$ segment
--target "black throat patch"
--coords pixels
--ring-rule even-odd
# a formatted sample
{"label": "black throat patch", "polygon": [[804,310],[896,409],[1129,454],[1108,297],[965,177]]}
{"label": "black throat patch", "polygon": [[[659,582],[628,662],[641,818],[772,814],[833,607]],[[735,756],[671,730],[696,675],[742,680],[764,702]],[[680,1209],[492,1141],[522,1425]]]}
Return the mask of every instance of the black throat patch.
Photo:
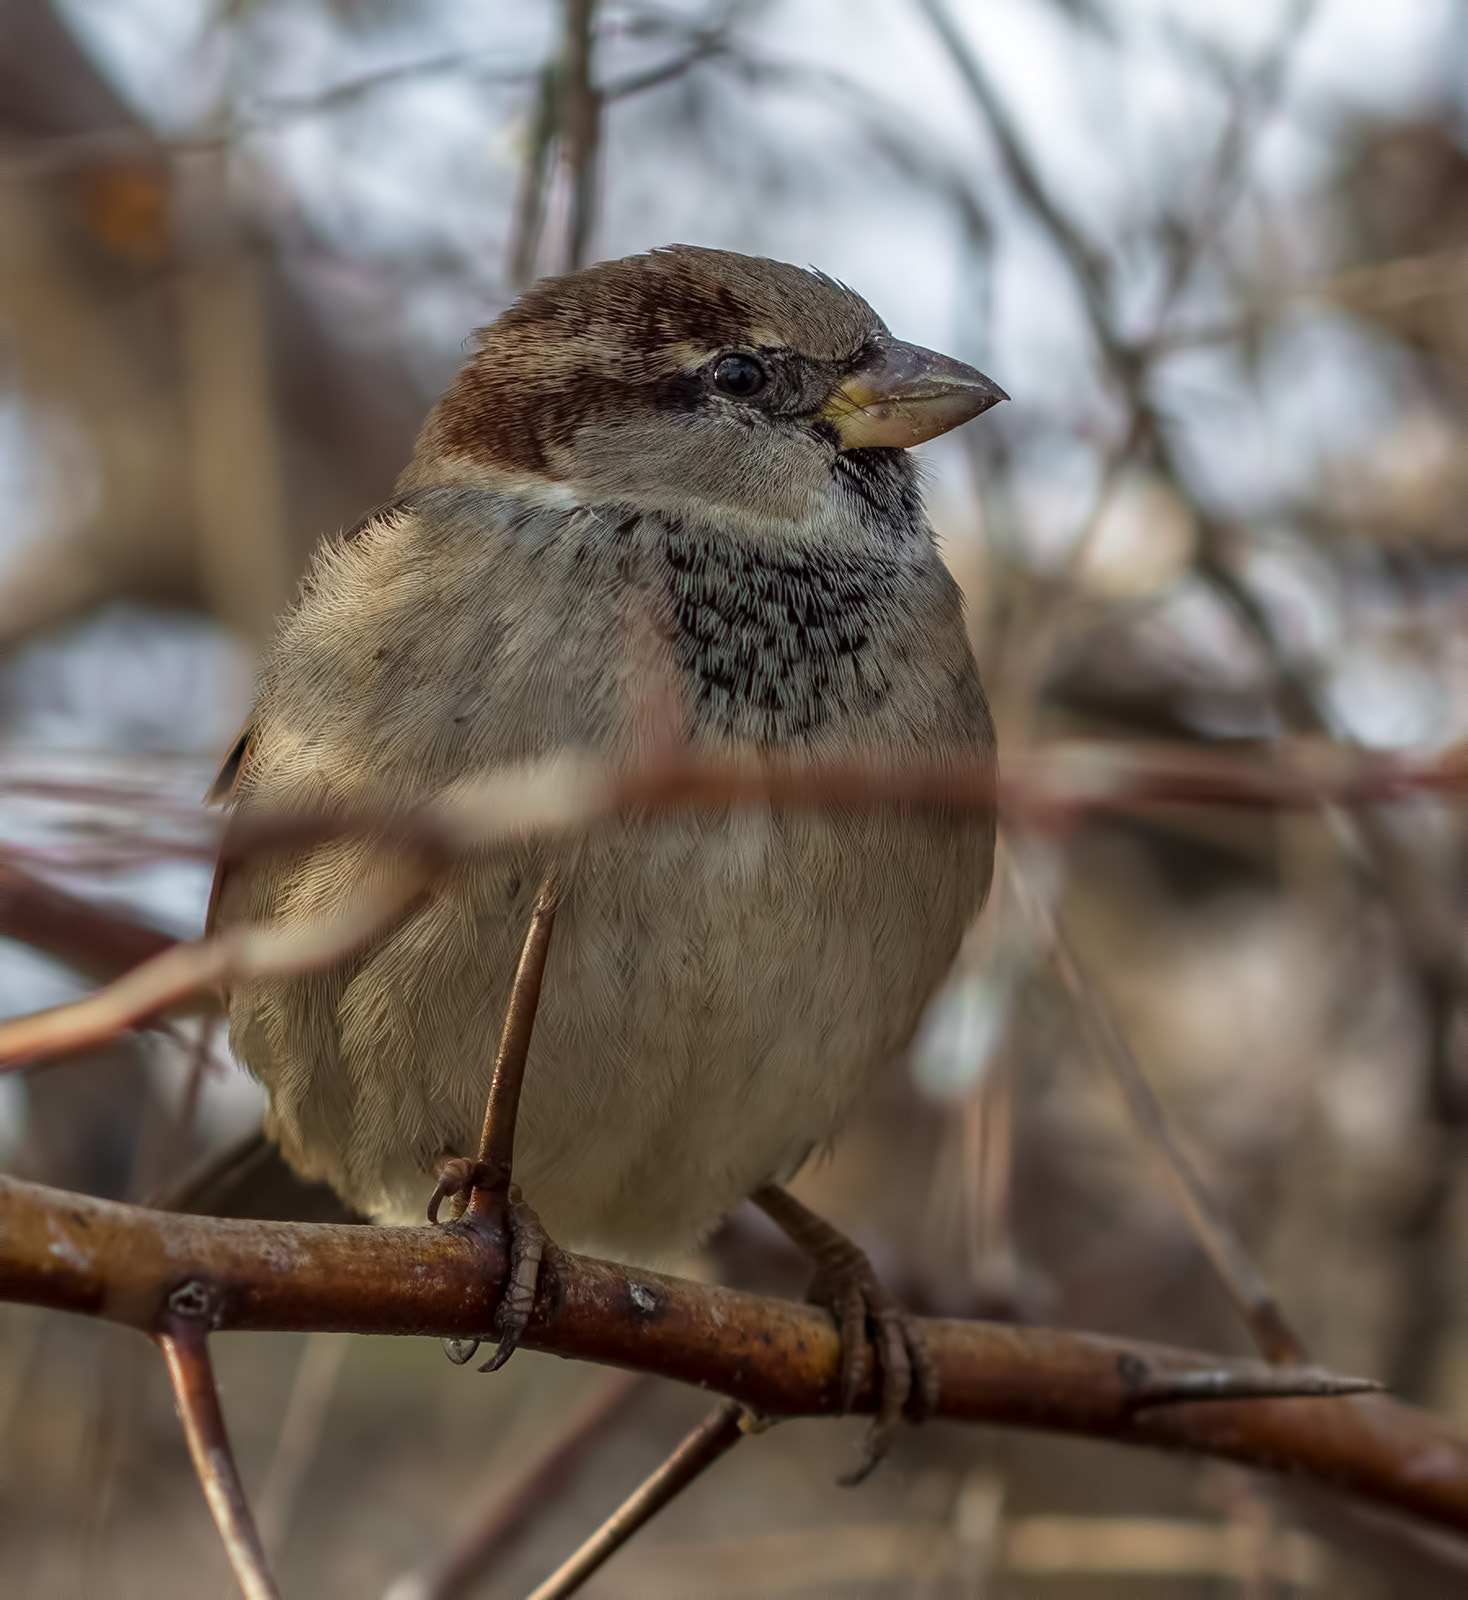
{"label": "black throat patch", "polygon": [[664,546],[674,630],[674,653],[689,695],[694,733],[771,745],[800,744],[815,739],[833,723],[869,716],[890,692],[891,639],[907,568],[900,559],[865,552],[833,558],[811,550],[779,550],[675,527],[667,531]]}

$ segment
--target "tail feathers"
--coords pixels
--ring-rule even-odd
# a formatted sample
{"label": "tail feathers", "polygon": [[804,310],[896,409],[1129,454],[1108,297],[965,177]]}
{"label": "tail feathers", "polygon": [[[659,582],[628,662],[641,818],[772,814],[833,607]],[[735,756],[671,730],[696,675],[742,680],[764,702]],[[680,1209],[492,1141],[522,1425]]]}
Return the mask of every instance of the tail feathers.
{"label": "tail feathers", "polygon": [[303,1179],[288,1166],[277,1145],[259,1127],[210,1153],[179,1179],[151,1198],[150,1204],[162,1210],[225,1218],[323,1223],[364,1223],[370,1220],[348,1207],[327,1184]]}

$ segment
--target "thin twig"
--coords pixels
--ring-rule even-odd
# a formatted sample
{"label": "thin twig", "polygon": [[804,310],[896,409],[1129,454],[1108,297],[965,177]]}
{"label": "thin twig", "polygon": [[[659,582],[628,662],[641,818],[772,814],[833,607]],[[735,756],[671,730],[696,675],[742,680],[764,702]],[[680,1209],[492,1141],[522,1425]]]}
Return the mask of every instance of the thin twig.
{"label": "thin twig", "polygon": [[330,916],[291,928],[239,925],[198,943],[174,946],[98,992],[68,1004],[0,1023],[0,1069],[90,1046],[243,979],[328,967],[364,943],[430,884],[433,866],[494,844],[575,834],[606,818],[679,808],[760,804],[813,810],[895,804],[988,811],[999,798],[1004,815],[1053,826],[1090,813],[1132,812],[1185,803],[1274,808],[1399,798],[1411,793],[1463,794],[1468,788],[1468,765],[1459,758],[1380,759],[1340,748],[1302,747],[1299,761],[1282,751],[1271,760],[1242,761],[1200,752],[1158,754],[1140,746],[1116,750],[1097,744],[1067,746],[1012,761],[1002,790],[991,766],[878,768],[866,765],[751,765],[701,760],[681,752],[636,772],[619,771],[588,757],[563,756],[465,779],[408,812],[241,813],[232,820],[226,857],[260,856],[348,837],[371,837],[398,848],[384,853],[381,880],[344,899]]}
{"label": "thin twig", "polygon": [[630,1403],[649,1383],[645,1374],[616,1371],[598,1383],[586,1403],[577,1406],[520,1472],[507,1495],[497,1496],[465,1537],[431,1575],[401,1580],[390,1592],[396,1600],[463,1600],[515,1543],[519,1541],[588,1452],[624,1414]]}
{"label": "thin twig", "polygon": [[426,881],[426,872],[415,873],[400,861],[387,882],[362,891],[331,915],[298,928],[235,927],[201,943],[176,945],[102,989],[75,1002],[0,1024],[0,1063],[12,1067],[97,1044],[203,992],[221,989],[243,978],[301,972],[333,964],[354,949],[412,900]]}
{"label": "thin twig", "polygon": [[1054,198],[999,92],[943,0],[918,0],[959,74],[988,121],[1001,160],[1013,186],[1058,245],[1077,278],[1094,327],[1110,359],[1124,358],[1125,345],[1115,334],[1109,312],[1111,269],[1106,255]]}
{"label": "thin twig", "polygon": [[746,1432],[748,1413],[738,1404],[726,1403],[715,1409],[576,1552],[530,1594],[527,1600],[562,1600],[578,1591],[595,1572],[662,1508],[732,1448]]}
{"label": "thin twig", "polygon": [[509,279],[516,291],[524,290],[534,278],[544,218],[546,177],[558,122],[559,64],[552,60],[543,67],[538,80],[534,109],[518,185],[509,253]]}
{"label": "thin twig", "polygon": [[346,1334],[312,1332],[302,1350],[273,1455],[259,1497],[258,1525],[263,1546],[277,1556],[285,1542],[301,1486],[319,1445],[330,1403],[338,1382],[348,1343]]}
{"label": "thin twig", "polygon": [[247,1600],[280,1600],[280,1592],[269,1570],[267,1557],[244,1493],[227,1434],[208,1351],[206,1326],[198,1319],[175,1318],[169,1328],[155,1336],[163,1354],[193,1465],[221,1536],[229,1562]]}
{"label": "thin twig", "polygon": [[596,210],[597,162],[600,139],[601,97],[591,78],[596,0],[564,0],[565,26],[559,97],[560,147],[569,182],[569,205],[562,270],[571,272],[586,264]]}
{"label": "thin twig", "polygon": [[507,1201],[512,1176],[514,1140],[519,1102],[560,894],[558,876],[553,868],[546,874],[536,898],[510,994],[486,1106],[473,1188],[465,1214],[483,1217],[499,1212]]}
{"label": "thin twig", "polygon": [[1031,888],[1009,849],[1004,852],[1016,892],[1047,949],[1074,1007],[1087,1040],[1119,1088],[1135,1122],[1159,1156],[1189,1223],[1215,1272],[1263,1355],[1271,1362],[1297,1365],[1306,1359],[1305,1349],[1224,1213],[1177,1138],[1110,1005],[1090,979],[1058,915]]}

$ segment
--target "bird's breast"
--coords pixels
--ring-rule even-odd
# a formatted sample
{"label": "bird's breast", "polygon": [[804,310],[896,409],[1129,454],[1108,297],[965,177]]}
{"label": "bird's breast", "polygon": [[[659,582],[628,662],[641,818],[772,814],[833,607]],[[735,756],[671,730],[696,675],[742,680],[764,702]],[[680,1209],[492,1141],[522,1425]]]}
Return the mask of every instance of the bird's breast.
{"label": "bird's breast", "polygon": [[896,561],[875,556],[856,562],[813,549],[779,552],[677,529],[668,533],[664,547],[666,593],[674,656],[687,694],[693,727],[704,736],[773,745],[803,743],[826,732],[843,715],[871,716],[883,705],[891,691],[891,665],[881,647],[901,572]]}

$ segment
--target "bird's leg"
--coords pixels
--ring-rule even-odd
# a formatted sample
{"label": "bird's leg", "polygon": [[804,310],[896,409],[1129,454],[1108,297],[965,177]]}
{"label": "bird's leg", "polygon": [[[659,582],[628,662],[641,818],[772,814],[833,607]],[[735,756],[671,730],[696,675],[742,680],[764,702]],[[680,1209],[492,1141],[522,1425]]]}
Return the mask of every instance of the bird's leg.
{"label": "bird's leg", "polygon": [[[843,1410],[851,1410],[867,1381],[874,1346],[880,1384],[879,1406],[859,1466],[840,1481],[848,1486],[861,1482],[885,1455],[905,1412],[916,1422],[933,1414],[939,1401],[936,1367],[919,1323],[882,1284],[865,1253],[846,1236],[780,1187],[767,1185],[751,1198],[816,1264],[807,1299],[832,1311],[841,1339]],[[873,1332],[873,1347],[867,1344],[867,1324]]]}
{"label": "bird's leg", "polygon": [[[502,1221],[509,1243],[509,1268],[496,1312],[497,1352],[481,1370],[493,1371],[504,1365],[518,1345],[532,1313],[541,1262],[554,1249],[534,1211],[511,1180],[517,1111],[560,891],[555,870],[548,872],[538,892],[512,987],[493,1072],[477,1159],[448,1156],[442,1161],[428,1211],[429,1222],[436,1222],[443,1200],[455,1198],[455,1219]],[[445,1340],[445,1350],[456,1363],[468,1362],[477,1347],[477,1340]]]}

